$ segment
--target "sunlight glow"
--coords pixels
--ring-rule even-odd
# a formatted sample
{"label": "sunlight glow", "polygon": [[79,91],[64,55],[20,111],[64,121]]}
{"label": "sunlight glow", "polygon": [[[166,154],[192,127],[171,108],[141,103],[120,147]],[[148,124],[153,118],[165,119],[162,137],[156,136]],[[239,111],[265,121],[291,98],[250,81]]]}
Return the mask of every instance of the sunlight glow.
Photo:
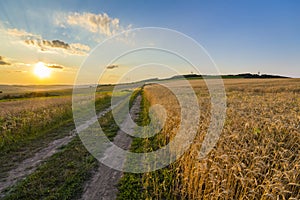
{"label": "sunlight glow", "polygon": [[43,62],[37,62],[39,63],[35,64],[34,73],[36,75],[40,78],[44,78],[49,77],[51,73],[51,69],[46,66],[45,65]]}

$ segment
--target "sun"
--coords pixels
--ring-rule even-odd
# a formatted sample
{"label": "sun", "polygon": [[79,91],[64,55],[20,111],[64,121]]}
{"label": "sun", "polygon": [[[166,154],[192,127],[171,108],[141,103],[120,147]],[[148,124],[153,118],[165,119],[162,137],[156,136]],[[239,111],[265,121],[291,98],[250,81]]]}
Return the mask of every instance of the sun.
{"label": "sun", "polygon": [[51,69],[46,66],[45,65],[43,62],[37,62],[39,63],[35,64],[34,73],[36,75],[40,78],[45,78],[49,77],[51,73]]}

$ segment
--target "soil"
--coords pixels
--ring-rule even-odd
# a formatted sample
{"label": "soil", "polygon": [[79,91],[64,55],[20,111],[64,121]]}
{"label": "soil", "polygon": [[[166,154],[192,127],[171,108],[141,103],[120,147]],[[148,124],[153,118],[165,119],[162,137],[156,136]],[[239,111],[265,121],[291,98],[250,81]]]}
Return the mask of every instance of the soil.
{"label": "soil", "polygon": [[[90,181],[86,185],[81,199],[88,200],[109,200],[116,199],[118,191],[117,186],[118,183],[123,174],[123,172],[108,167],[101,163],[99,163],[99,167],[94,173]],[[119,130],[113,142],[116,145],[125,150],[129,150],[132,140],[130,136],[121,130]],[[130,110],[130,115],[127,116],[127,118],[131,117],[132,120],[137,120],[140,110],[141,97],[139,94],[135,100],[131,109]],[[109,148],[103,153],[103,157],[110,157],[112,153]],[[131,120],[125,119],[124,122],[130,121]],[[132,132],[135,130],[131,130]]]}
{"label": "soil", "polygon": [[[33,156],[22,161],[13,169],[8,172],[8,176],[5,178],[0,180],[0,197],[4,197],[3,191],[28,175],[35,171],[38,166],[44,161],[59,151],[61,147],[68,144],[76,135],[76,129],[74,129],[66,136],[62,138],[54,140],[55,141],[50,142],[48,146],[36,152]],[[84,126],[78,127],[82,130],[86,128],[97,120],[98,119],[94,118],[87,121],[82,125]],[[101,117],[107,113],[111,110],[111,107],[109,107],[99,113],[98,113],[97,117]]]}

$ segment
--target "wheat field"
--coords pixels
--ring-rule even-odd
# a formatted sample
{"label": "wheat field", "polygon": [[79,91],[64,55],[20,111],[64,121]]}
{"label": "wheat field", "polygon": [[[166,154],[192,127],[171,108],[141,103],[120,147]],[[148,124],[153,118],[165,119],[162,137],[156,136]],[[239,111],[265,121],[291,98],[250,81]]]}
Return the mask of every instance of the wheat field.
{"label": "wheat field", "polygon": [[[300,79],[273,80],[229,79],[224,80],[227,102],[226,120],[218,142],[211,152],[204,159],[199,159],[198,153],[200,149],[210,122],[210,99],[208,91],[203,80],[194,80],[190,81],[196,93],[201,110],[199,128],[196,136],[188,151],[175,162],[166,168],[155,172],[146,173],[142,175],[142,184],[146,199],[269,199],[300,199]],[[152,84],[144,87],[144,94],[150,105],[161,104],[168,113],[165,125],[158,137],[160,147],[166,145],[176,134],[180,118],[180,106],[172,92],[166,88],[156,84]]]}

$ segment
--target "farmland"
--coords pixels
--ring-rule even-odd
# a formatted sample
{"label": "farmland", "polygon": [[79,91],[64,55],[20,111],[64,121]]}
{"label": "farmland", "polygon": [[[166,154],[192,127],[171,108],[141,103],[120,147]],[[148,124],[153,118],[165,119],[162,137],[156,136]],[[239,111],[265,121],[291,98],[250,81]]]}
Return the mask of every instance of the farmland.
{"label": "farmland", "polygon": [[[141,174],[126,174],[121,181],[119,199],[125,199],[134,196],[134,199],[267,199],[300,199],[300,159],[299,155],[300,129],[300,81],[291,79],[282,81],[276,80],[243,80],[225,80],[225,86],[227,98],[227,114],[224,127],[220,137],[215,147],[205,158],[199,159],[198,153],[210,122],[210,99],[208,91],[203,81],[197,80],[190,81],[197,95],[201,109],[200,123],[196,137],[189,150],[175,162],[165,168],[152,172]],[[155,84],[144,87],[144,96],[146,100],[142,114],[141,123],[147,124],[149,120],[147,116],[147,106],[160,103],[168,111],[168,117],[165,125],[161,132],[151,139],[135,139],[132,146],[132,151],[143,152],[157,149],[166,145],[170,139],[175,137],[179,121],[180,107],[174,95],[164,87]]]}
{"label": "farmland", "polygon": [[[72,112],[72,104],[71,91],[70,94],[53,97],[24,98],[20,99],[10,99],[0,102],[1,112],[1,131],[1,147],[1,159],[0,163],[1,167],[0,185],[2,189],[10,185],[7,183],[15,183],[15,178],[22,178],[23,176],[32,172],[30,168],[34,169],[49,156],[59,151],[57,148],[62,148],[74,139],[75,141],[69,144],[71,152],[75,148],[74,143],[78,143],[78,138],[74,137],[75,129]],[[108,91],[97,93],[95,105],[98,112],[105,108],[109,107],[110,99],[110,88]],[[84,155],[88,153],[83,147],[74,154],[77,156]],[[56,160],[61,164],[63,160]],[[104,121],[102,124],[109,123]],[[69,162],[75,162],[74,159]],[[85,163],[81,163],[83,167]],[[29,196],[28,199],[33,198]]]}
{"label": "farmland", "polygon": [[[196,136],[187,151],[174,162],[163,168],[155,171],[142,173],[124,173],[118,184],[118,190],[116,194],[118,199],[300,199],[300,146],[300,79],[228,79],[224,80],[227,102],[225,123],[220,136],[214,148],[204,158],[199,158],[199,152],[211,120],[211,108],[210,95],[204,81],[193,79],[190,83],[196,95],[200,110],[199,122]],[[64,90],[57,96],[26,98],[4,100],[0,102],[1,147],[0,178],[3,184],[11,171],[18,167],[22,161],[32,158],[52,142],[70,136],[70,132],[74,131],[74,127],[71,104],[71,94]],[[51,156],[43,158],[32,171],[2,191],[1,198],[6,199],[80,199],[86,190],[86,186],[101,167],[100,163],[85,149],[78,136],[74,135],[65,143],[57,148]],[[175,138],[180,124],[181,106],[175,96],[169,89],[158,84],[145,84],[140,93],[142,97],[139,115],[135,122],[143,127],[150,123],[149,108],[153,105],[160,104],[166,111],[166,119],[161,131],[152,137],[146,138],[132,137],[130,152],[150,152],[162,148]],[[98,121],[103,128],[106,135],[112,142],[119,133],[117,125],[114,120],[111,112],[107,110]],[[96,109],[99,113],[109,107],[111,96],[111,85],[98,91],[96,97]],[[169,84],[178,89],[186,87],[180,80],[170,80]],[[157,119],[162,120],[163,115],[159,110],[155,110]],[[131,98],[130,105],[139,93],[138,89]],[[183,116],[187,120],[192,120],[193,115]]]}

